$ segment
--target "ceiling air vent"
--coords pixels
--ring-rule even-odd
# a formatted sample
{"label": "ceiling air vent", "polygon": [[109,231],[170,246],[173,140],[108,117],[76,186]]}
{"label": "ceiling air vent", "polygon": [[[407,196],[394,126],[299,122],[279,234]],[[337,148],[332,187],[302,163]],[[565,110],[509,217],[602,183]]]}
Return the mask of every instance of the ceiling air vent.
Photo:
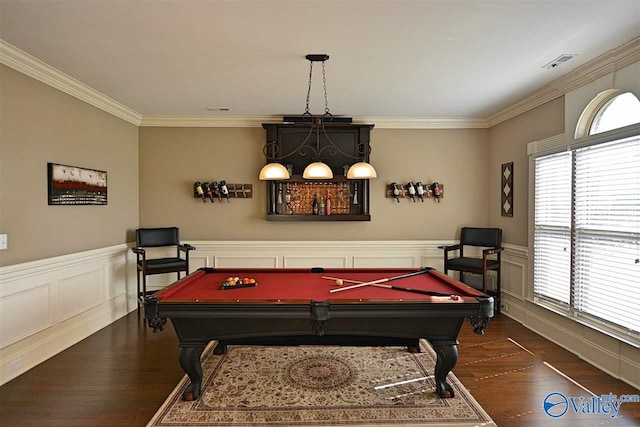
{"label": "ceiling air vent", "polygon": [[573,58],[577,56],[577,54],[563,54],[558,57],[545,65],[542,68],[549,70],[554,69],[567,62]]}

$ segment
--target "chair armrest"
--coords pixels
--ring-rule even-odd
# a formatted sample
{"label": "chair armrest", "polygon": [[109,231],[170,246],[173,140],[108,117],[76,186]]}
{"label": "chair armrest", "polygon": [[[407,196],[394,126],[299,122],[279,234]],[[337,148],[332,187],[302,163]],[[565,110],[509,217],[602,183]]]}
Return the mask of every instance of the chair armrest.
{"label": "chair armrest", "polygon": [[178,249],[184,252],[188,252],[196,249],[195,246],[193,246],[189,244],[179,244],[178,247]]}
{"label": "chair armrest", "polygon": [[132,252],[138,255],[142,255],[144,257],[146,253],[144,249],[139,247],[134,247],[130,250],[132,250]]}
{"label": "chair armrest", "polygon": [[147,263],[146,262],[146,250],[140,247],[134,247],[130,250],[132,250],[132,252],[136,254],[137,262],[138,265]]}
{"label": "chair armrest", "polygon": [[457,245],[442,246],[438,246],[439,249],[443,249],[446,252],[457,250],[461,249],[462,245],[460,244],[455,244]]}
{"label": "chair armrest", "polygon": [[485,249],[482,251],[483,255],[483,258],[487,256],[487,255],[496,254],[502,251],[504,249],[500,247],[501,248],[493,248]]}

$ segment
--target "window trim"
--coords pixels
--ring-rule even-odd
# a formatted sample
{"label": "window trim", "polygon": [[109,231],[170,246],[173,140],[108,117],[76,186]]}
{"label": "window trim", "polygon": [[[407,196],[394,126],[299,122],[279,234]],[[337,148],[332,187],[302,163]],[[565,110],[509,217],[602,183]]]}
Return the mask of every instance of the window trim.
{"label": "window trim", "polygon": [[636,123],[631,125],[608,131],[576,139],[571,143],[565,142],[565,134],[560,134],[541,140],[531,142],[527,144],[527,154],[534,159],[539,157],[557,153],[564,151],[569,151],[611,141],[635,136],[640,134],[640,123]]}
{"label": "window trim", "polygon": [[586,106],[579,118],[574,137],[576,140],[590,135],[590,130],[598,112],[612,99],[628,91],[618,90],[620,89],[609,89],[600,93]]}
{"label": "window trim", "polygon": [[[629,91],[616,90],[612,89],[601,93],[593,99],[585,109],[579,119],[574,138],[570,143],[566,134],[560,134],[542,140],[530,142],[527,146],[527,153],[530,158],[530,186],[532,206],[529,210],[531,216],[529,221],[530,239],[529,245],[532,255],[530,262],[531,270],[533,276],[535,251],[534,247],[535,233],[535,175],[533,171],[536,158],[559,153],[565,151],[573,151],[578,149],[633,137],[640,135],[640,122],[604,132],[589,134],[593,122],[596,116],[607,103],[616,97]],[[527,299],[537,306],[583,326],[607,335],[636,348],[640,348],[640,339],[636,332],[628,331],[579,311],[573,307],[573,301],[567,306],[536,295],[533,288],[533,277],[532,275],[531,289]],[[572,238],[574,225],[572,219]],[[573,290],[570,297],[573,298]]]}

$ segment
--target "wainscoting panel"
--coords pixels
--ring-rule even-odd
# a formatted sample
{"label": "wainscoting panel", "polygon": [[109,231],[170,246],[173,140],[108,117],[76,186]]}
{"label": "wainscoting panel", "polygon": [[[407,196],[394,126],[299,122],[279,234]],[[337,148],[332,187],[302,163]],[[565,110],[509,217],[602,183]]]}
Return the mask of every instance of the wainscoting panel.
{"label": "wainscoting panel", "polygon": [[335,268],[345,268],[349,267],[350,263],[347,256],[297,256],[285,255],[283,258],[283,264],[284,268],[310,268],[314,267]]}
{"label": "wainscoting panel", "polygon": [[[41,285],[9,295],[0,297],[0,348],[6,347],[18,341],[41,331],[51,326],[51,320],[52,316],[51,312],[50,283]],[[29,307],[29,315],[25,317],[25,308]]]}
{"label": "wainscoting panel", "polygon": [[214,264],[209,262],[209,257],[205,256],[200,256],[192,253],[189,258],[189,262],[190,268],[192,271],[200,268],[208,267],[212,267],[213,265]]}
{"label": "wainscoting panel", "polygon": [[63,278],[59,281],[58,304],[60,312],[60,322],[63,322],[103,303],[102,292],[103,285],[102,272],[99,268],[88,272]]}
{"label": "wainscoting panel", "polygon": [[[120,295],[126,295],[127,291],[128,272],[135,272],[135,266],[134,262],[127,264],[127,254],[125,252],[119,256],[115,257],[108,265],[106,270],[107,274],[105,281],[111,285],[106,287],[106,291],[107,293],[105,297],[108,300],[112,299]],[[133,282],[128,286],[133,286],[135,289],[135,283]]]}
{"label": "wainscoting panel", "polygon": [[392,268],[417,268],[421,266],[416,265],[416,256],[398,256],[391,254],[384,256],[354,256],[353,266],[356,268],[374,268],[382,266]]}
{"label": "wainscoting panel", "polygon": [[501,270],[502,274],[501,287],[502,294],[504,295],[504,300],[508,300],[519,305],[523,305],[526,292],[526,286],[528,275],[528,249],[512,245],[505,244],[502,256],[502,265]]}
{"label": "wainscoting panel", "polygon": [[278,257],[274,256],[258,256],[254,255],[244,256],[240,255],[236,256],[217,256],[213,255],[214,260],[213,265],[217,268],[239,268],[237,269],[246,268],[278,268]]}
{"label": "wainscoting panel", "polygon": [[135,257],[130,252],[130,245],[123,244],[115,246],[20,264],[0,268],[0,386],[8,381],[90,335],[137,308],[135,289]]}
{"label": "wainscoting panel", "polygon": [[442,252],[437,246],[454,243],[450,241],[282,241],[188,241],[197,248],[191,253],[192,257],[202,257],[213,260],[213,266],[220,268],[264,267],[271,268],[300,268],[319,267],[332,268],[405,267],[414,268],[429,266],[442,269]]}

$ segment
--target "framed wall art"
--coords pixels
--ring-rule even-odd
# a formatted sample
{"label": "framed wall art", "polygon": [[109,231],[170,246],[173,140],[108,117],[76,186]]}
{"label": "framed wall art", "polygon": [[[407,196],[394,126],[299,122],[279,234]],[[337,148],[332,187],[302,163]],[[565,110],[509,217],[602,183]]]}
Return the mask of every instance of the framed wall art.
{"label": "framed wall art", "polygon": [[48,179],[48,205],[107,205],[107,172],[105,171],[84,168],[53,163],[47,163]]}
{"label": "framed wall art", "polygon": [[513,215],[513,162],[512,162],[502,164],[501,171],[501,216],[512,217]]}

